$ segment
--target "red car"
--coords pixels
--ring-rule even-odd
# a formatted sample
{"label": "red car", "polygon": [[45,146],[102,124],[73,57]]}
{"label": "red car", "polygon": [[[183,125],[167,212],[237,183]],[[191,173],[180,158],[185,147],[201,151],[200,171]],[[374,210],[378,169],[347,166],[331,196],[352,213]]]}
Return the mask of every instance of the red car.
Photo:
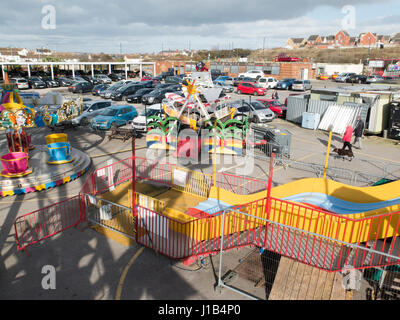
{"label": "red car", "polygon": [[239,94],[243,93],[252,94],[256,96],[259,95],[265,95],[268,89],[264,88],[257,83],[249,82],[240,82],[238,85],[237,89],[237,93]]}
{"label": "red car", "polygon": [[153,80],[152,77],[145,75],[147,76],[143,76],[141,79],[141,81],[144,81]]}
{"label": "red car", "polygon": [[271,99],[258,99],[256,100],[262,103],[272,111],[274,112],[277,117],[281,117],[285,118],[287,109],[287,107],[283,104],[277,100]]}

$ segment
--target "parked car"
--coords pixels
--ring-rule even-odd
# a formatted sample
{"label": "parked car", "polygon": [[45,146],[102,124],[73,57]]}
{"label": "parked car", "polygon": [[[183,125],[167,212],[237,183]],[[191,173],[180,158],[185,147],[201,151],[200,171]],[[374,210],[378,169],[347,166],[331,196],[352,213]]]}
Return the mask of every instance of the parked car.
{"label": "parked car", "polygon": [[98,84],[94,86],[92,90],[92,94],[95,95],[100,95],[101,93],[102,92],[109,88],[111,86],[108,84]]}
{"label": "parked car", "polygon": [[93,84],[94,85],[100,84],[101,82],[97,79],[95,77],[89,76],[82,76],[82,77],[84,80],[89,82]]}
{"label": "parked car", "polygon": [[111,106],[111,101],[101,100],[94,100],[92,101],[84,102],[82,108],[82,113],[78,116],[72,119],[72,123],[84,126],[89,125],[91,119],[92,119],[99,114],[106,108]]}
{"label": "parked car", "polygon": [[226,93],[230,93],[234,92],[234,87],[232,85],[222,82],[215,82],[214,85],[215,88],[221,88],[222,90],[222,92]]}
{"label": "parked car", "polygon": [[56,77],[55,79],[59,82],[60,86],[66,87],[72,85],[73,81],[72,80],[65,77]]}
{"label": "parked car", "polygon": [[71,92],[76,93],[80,93],[91,92],[93,86],[90,82],[84,81],[80,82],[76,82],[71,85],[68,89]]}
{"label": "parked car", "polygon": [[256,100],[262,103],[273,112],[274,112],[275,116],[279,117],[286,118],[287,107],[283,104],[277,100],[271,99],[258,99]]}
{"label": "parked car", "polygon": [[288,78],[281,80],[277,83],[275,88],[277,89],[290,90],[292,89],[293,84],[296,79],[294,78]]}
{"label": "parked car", "polygon": [[312,86],[310,80],[298,80],[294,81],[292,86],[292,90],[297,91],[302,91],[311,90],[312,88]]}
{"label": "parked car", "polygon": [[161,104],[159,103],[160,104],[155,104],[148,107],[141,112],[139,116],[135,118],[132,122],[132,126],[135,130],[139,132],[143,132],[146,131],[146,127],[148,122],[147,118],[151,116],[160,116],[163,114],[163,110]]}
{"label": "parked car", "polygon": [[122,80],[125,78],[122,74],[118,73],[110,73],[109,75],[108,73],[108,77],[113,81],[117,81]]}
{"label": "parked car", "polygon": [[384,80],[384,78],[382,76],[378,75],[373,75],[368,77],[367,78],[366,83],[372,83],[383,82]]}
{"label": "parked car", "polygon": [[121,101],[127,97],[128,96],[133,94],[138,90],[144,88],[144,85],[143,85],[139,83],[135,83],[133,84],[129,83],[125,85],[120,87],[114,91],[111,95],[111,99],[115,101]]}
{"label": "parked car", "polygon": [[240,84],[238,83],[245,81],[245,82],[249,82],[256,83],[257,81],[256,79],[247,77],[238,77],[233,80],[233,86],[236,87]]}
{"label": "parked car", "polygon": [[346,78],[346,83],[366,83],[367,79],[367,76],[363,75],[360,75],[356,74],[354,75],[350,75],[350,76]]}
{"label": "parked car", "polygon": [[112,83],[112,81],[108,76],[103,74],[98,74],[100,75],[95,75],[94,79],[95,78],[98,82],[99,80],[99,83],[110,84]]}
{"label": "parked car", "polygon": [[126,97],[126,101],[132,103],[141,103],[142,100],[141,100],[143,96],[155,90],[152,88],[142,88],[144,89],[140,89],[133,94],[134,95],[129,95]]}
{"label": "parked car", "polygon": [[30,88],[36,89],[37,88],[46,88],[46,86],[45,82],[38,77],[37,76],[33,76],[27,79]]}
{"label": "parked car", "polygon": [[174,76],[174,72],[173,68],[170,68],[168,71],[164,72],[162,72],[160,76],[163,81],[166,77],[170,76]]}
{"label": "parked car", "polygon": [[165,83],[176,84],[181,84],[183,80],[181,77],[175,76],[167,76],[165,79]]}
{"label": "parked car", "polygon": [[356,75],[356,73],[342,73],[337,76],[337,78],[333,81],[338,82],[342,82],[342,83],[346,82],[347,78],[351,76]]}
{"label": "parked car", "polygon": [[254,122],[259,123],[271,122],[275,117],[273,112],[263,104],[258,101],[253,101],[250,103],[244,100],[240,100],[231,102],[227,105],[235,107],[237,111],[234,117],[239,118],[247,116]]}
{"label": "parked car", "polygon": [[29,84],[27,80],[23,78],[11,78],[10,81],[11,83],[15,83],[16,84],[18,89],[29,89]]}
{"label": "parked car", "polygon": [[271,77],[262,77],[258,79],[257,82],[259,84],[263,87],[269,89],[275,88],[278,82],[279,81],[275,78]]}
{"label": "parked car", "polygon": [[101,98],[110,99],[113,92],[119,88],[123,86],[124,86],[124,82],[120,82],[122,81],[115,83],[111,85],[110,86],[110,87],[100,93]]}
{"label": "parked car", "polygon": [[219,83],[227,84],[229,85],[233,85],[233,79],[231,77],[227,76],[220,76],[214,80],[214,84]]}
{"label": "parked car", "polygon": [[175,92],[177,88],[173,86],[170,86],[170,87],[158,89],[156,89],[147,94],[143,95],[142,98],[141,102],[144,104],[148,105],[150,104],[161,103],[161,101],[165,98],[165,94],[171,92]]}
{"label": "parked car", "polygon": [[275,59],[275,61],[280,62],[296,62],[300,60],[298,57],[292,57],[285,55],[278,55]]}
{"label": "parked car", "polygon": [[132,121],[134,117],[138,116],[137,110],[133,107],[129,105],[124,105],[122,106],[113,106],[106,108],[99,114],[92,119],[90,123],[91,128],[95,129],[99,129],[108,130],[111,128],[116,128],[127,124]]}
{"label": "parked car", "polygon": [[240,82],[237,88],[237,93],[240,94],[244,93],[247,94],[252,94],[256,96],[259,95],[265,95],[266,93],[266,88],[261,87],[260,85],[256,83],[246,82]]}
{"label": "parked car", "polygon": [[47,88],[49,88],[60,87],[60,83],[55,79],[53,79],[50,77],[43,77],[41,78],[43,82],[45,82]]}
{"label": "parked car", "polygon": [[264,76],[264,72],[261,70],[253,70],[243,73],[239,73],[238,77],[246,77],[254,79],[256,79],[260,78]]}

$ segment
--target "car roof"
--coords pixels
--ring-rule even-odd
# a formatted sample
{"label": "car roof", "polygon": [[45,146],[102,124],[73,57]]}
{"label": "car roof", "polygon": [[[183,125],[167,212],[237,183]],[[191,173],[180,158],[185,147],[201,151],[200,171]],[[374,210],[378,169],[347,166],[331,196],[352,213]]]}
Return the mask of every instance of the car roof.
{"label": "car roof", "polygon": [[108,100],[92,100],[85,102],[88,104],[94,104],[100,102],[111,102]]}

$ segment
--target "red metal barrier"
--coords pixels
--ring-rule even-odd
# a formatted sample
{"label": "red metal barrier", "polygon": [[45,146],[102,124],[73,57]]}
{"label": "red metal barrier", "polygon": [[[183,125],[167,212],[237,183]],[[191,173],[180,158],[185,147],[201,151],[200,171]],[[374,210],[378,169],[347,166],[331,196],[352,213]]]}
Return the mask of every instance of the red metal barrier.
{"label": "red metal barrier", "polygon": [[24,250],[28,247],[42,240],[55,235],[69,228],[76,226],[85,220],[83,198],[79,195],[73,197],[55,204],[45,207],[19,217],[15,220],[14,224],[17,246],[18,250]]}

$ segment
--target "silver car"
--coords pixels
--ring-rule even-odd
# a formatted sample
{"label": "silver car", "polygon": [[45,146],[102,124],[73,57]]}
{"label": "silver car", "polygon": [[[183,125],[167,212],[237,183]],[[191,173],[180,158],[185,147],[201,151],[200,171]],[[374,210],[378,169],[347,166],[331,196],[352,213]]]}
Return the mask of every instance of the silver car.
{"label": "silver car", "polygon": [[90,120],[100,113],[103,109],[111,106],[111,101],[101,100],[95,100],[91,101],[88,101],[83,103],[82,113],[78,116],[73,119],[72,118],[72,123],[81,125],[82,126],[88,125],[90,122]]}
{"label": "silver car", "polygon": [[222,92],[226,93],[230,93],[234,92],[234,87],[231,85],[220,82],[215,82],[214,85],[215,88],[221,88],[222,90]]}
{"label": "silver car", "polygon": [[311,90],[312,88],[312,86],[310,80],[295,80],[292,86],[292,90],[295,91],[302,91]]}
{"label": "silver car", "polygon": [[275,117],[274,113],[262,103],[258,101],[253,101],[250,103],[242,100],[228,104],[233,106],[237,109],[237,113],[234,117],[239,119],[237,114],[243,114],[249,117],[253,122],[258,123],[271,122]]}

